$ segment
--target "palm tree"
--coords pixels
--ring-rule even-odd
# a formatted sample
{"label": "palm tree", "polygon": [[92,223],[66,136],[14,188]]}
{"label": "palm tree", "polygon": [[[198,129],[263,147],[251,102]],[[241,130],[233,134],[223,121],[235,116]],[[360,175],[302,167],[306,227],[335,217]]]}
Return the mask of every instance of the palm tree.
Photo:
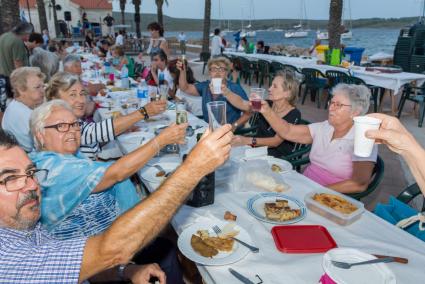
{"label": "palm tree", "polygon": [[155,1],[157,8],[157,15],[158,23],[163,27],[164,27],[163,22],[163,14],[162,7],[164,3],[168,6],[168,0],[155,0]]}
{"label": "palm tree", "polygon": [[341,42],[340,42],[342,30],[341,21],[342,17],[343,5],[343,0],[331,0],[330,2],[329,19],[328,24],[329,42],[329,46],[330,50],[335,49],[339,49],[341,46]]}
{"label": "palm tree", "polygon": [[39,19],[40,27],[41,31],[49,29],[48,28],[47,19],[45,7],[44,2],[44,0],[37,0],[36,3],[37,3],[37,7]]}
{"label": "palm tree", "polygon": [[56,37],[59,37],[60,33],[60,31],[57,18],[56,1],[57,0],[51,0],[52,7],[53,11],[53,18],[54,22],[55,30]]}
{"label": "palm tree", "polygon": [[19,6],[19,1],[1,0],[0,1],[1,8],[0,11],[0,34],[2,33],[10,30],[19,23],[20,19]]}
{"label": "palm tree", "polygon": [[209,52],[209,35],[210,31],[211,11],[211,0],[205,0],[204,19],[203,35],[202,48],[202,52]]}
{"label": "palm tree", "polygon": [[137,38],[139,38],[141,37],[140,24],[140,10],[141,0],[133,0],[133,4],[135,7],[135,18],[136,32]]}
{"label": "palm tree", "polygon": [[125,23],[125,10],[126,0],[120,0],[120,4],[121,16],[121,20],[123,26]]}

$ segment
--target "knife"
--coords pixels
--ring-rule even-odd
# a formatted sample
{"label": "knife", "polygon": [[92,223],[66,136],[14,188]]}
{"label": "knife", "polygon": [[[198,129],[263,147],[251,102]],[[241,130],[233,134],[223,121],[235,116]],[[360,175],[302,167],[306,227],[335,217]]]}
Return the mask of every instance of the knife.
{"label": "knife", "polygon": [[[394,262],[405,264],[409,263],[407,258],[398,257],[389,256],[391,257],[394,259]],[[374,254],[375,257],[380,258],[385,258],[390,257],[388,256],[382,255],[378,255]]]}
{"label": "knife", "polygon": [[230,273],[243,283],[246,284],[255,284],[254,282],[249,279],[238,272],[231,268],[228,269]]}

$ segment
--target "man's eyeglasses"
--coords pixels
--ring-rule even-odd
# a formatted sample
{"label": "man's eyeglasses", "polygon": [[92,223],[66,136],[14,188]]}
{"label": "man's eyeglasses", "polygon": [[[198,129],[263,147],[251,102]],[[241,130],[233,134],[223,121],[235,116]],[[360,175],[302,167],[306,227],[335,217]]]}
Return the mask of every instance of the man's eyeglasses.
{"label": "man's eyeglasses", "polygon": [[213,72],[219,72],[223,73],[227,71],[227,68],[225,67],[212,67],[208,69],[210,70],[208,71]]}
{"label": "man's eyeglasses", "polygon": [[59,132],[68,132],[70,129],[71,128],[74,130],[80,130],[81,124],[83,124],[79,121],[75,121],[77,122],[69,123],[60,123],[53,125],[46,126],[44,127],[45,129],[52,128],[56,129]]}
{"label": "man's eyeglasses", "polygon": [[30,178],[34,181],[39,183],[43,182],[46,178],[48,174],[48,170],[46,169],[31,169],[33,170],[28,170],[25,175],[11,175],[0,181],[0,185],[4,185],[7,191],[11,192],[18,191],[24,188],[28,183],[28,178]]}
{"label": "man's eyeglasses", "polygon": [[328,107],[334,106],[336,109],[340,109],[345,106],[349,107],[353,106],[351,105],[343,104],[338,102],[330,101],[328,103]]}

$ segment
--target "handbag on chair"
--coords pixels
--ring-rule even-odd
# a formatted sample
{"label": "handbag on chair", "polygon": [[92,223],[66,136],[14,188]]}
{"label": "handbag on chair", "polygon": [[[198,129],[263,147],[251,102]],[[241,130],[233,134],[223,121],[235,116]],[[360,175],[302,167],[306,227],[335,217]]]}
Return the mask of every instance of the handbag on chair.
{"label": "handbag on chair", "polygon": [[425,215],[422,213],[395,198],[396,197],[391,196],[389,200],[388,204],[384,204],[378,203],[374,211],[375,214],[385,220],[397,226],[425,242]]}

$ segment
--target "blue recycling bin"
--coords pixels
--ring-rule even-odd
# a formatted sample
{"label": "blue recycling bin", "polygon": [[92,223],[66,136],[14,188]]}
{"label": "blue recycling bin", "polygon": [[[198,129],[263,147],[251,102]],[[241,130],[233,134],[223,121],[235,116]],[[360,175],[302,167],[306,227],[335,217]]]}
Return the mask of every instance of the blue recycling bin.
{"label": "blue recycling bin", "polygon": [[81,31],[80,27],[72,27],[72,37],[81,37]]}
{"label": "blue recycling bin", "polygon": [[346,47],[344,50],[345,55],[349,55],[350,57],[350,62],[354,62],[355,65],[360,65],[363,52],[364,52],[365,48],[351,47]]}

